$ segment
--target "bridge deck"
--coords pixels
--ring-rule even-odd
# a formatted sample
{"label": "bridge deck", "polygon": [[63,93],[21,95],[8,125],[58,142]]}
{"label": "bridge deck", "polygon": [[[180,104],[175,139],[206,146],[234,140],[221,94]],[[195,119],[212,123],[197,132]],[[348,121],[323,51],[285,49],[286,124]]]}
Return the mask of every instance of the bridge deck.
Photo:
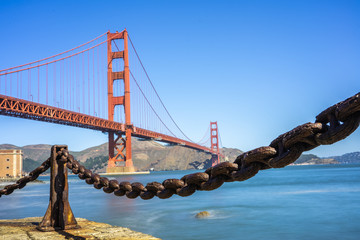
{"label": "bridge deck", "polygon": [[[16,98],[3,95],[0,95],[0,115],[4,115],[35,120],[60,124],[96,130],[106,132],[124,133],[125,129],[125,124],[112,121],[63,109],[37,103]],[[211,149],[204,146],[174,137],[137,127],[134,126],[132,136],[148,139],[152,139],[157,141],[182,145],[182,146],[211,153]]]}

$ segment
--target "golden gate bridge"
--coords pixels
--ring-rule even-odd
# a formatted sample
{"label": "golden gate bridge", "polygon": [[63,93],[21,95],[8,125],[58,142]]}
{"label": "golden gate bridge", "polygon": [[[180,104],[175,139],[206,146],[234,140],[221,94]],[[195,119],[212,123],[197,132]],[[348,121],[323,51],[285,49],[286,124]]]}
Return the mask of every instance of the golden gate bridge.
{"label": "golden gate bridge", "polygon": [[61,53],[36,61],[6,69],[0,70],[0,114],[4,115],[98,130],[108,134],[109,152],[108,173],[117,172],[135,172],[132,159],[131,142],[131,136],[145,139],[150,139],[166,143],[182,145],[182,146],[210,153],[213,166],[219,163],[221,140],[218,129],[217,122],[211,122],[203,138],[198,142],[192,141],[177,124],[166,107],[155,88],[126,29],[124,31],[115,33],[107,32],[81,45]]}

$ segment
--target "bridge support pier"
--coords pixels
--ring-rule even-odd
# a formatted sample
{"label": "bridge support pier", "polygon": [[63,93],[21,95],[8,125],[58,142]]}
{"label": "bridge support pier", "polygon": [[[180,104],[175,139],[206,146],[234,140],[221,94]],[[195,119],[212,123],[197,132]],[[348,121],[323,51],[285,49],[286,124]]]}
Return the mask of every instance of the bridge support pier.
{"label": "bridge support pier", "polygon": [[[109,133],[109,159],[108,166],[106,170],[107,173],[114,173],[131,172],[135,172],[136,169],[133,165],[132,158],[131,145],[131,130],[129,129],[130,131],[126,131],[125,133],[125,137],[124,139],[122,133],[119,134],[112,132]],[[122,166],[117,165],[116,162],[124,162],[124,165]],[[116,138],[115,140],[115,136],[116,134]]]}
{"label": "bridge support pier", "polygon": [[51,150],[51,165],[50,188],[50,201],[46,212],[42,220],[38,226],[37,229],[41,231],[45,231],[64,230],[70,229],[81,228],[77,224],[76,220],[71,209],[68,199],[68,170],[66,166],[66,160],[64,161],[58,153],[58,152],[68,148],[66,145],[61,146],[61,145],[58,146],[54,145]]}

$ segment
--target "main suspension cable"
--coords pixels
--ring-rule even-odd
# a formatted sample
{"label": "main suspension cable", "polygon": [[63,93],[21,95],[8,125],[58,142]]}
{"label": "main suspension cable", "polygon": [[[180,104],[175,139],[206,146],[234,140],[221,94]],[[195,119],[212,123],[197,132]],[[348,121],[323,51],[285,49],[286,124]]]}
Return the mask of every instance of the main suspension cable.
{"label": "main suspension cable", "polygon": [[[103,44],[107,42],[112,40],[118,36],[115,36],[111,38],[97,44],[91,47],[81,51],[65,57],[51,61],[52,62],[48,62],[41,64],[40,64],[26,68],[14,71],[3,73],[1,74],[0,72],[0,76],[14,73],[19,72],[20,72],[31,69],[38,67],[44,66],[55,62],[61,61],[68,58],[75,56],[90,50]],[[121,34],[120,32],[119,34]]]}
{"label": "main suspension cable", "polygon": [[105,33],[85,43],[69,50],[65,51],[55,55],[42,59],[36,61],[21,65],[5,69],[1,70],[0,71],[1,72],[10,70],[18,68],[40,62],[53,58],[54,58],[61,55],[69,52],[79,48],[88,44],[98,39],[108,33],[109,32],[105,32]]}
{"label": "main suspension cable", "polygon": [[147,102],[155,114],[161,122],[171,134],[175,137],[177,136],[167,127],[167,126],[162,120],[157,113],[151,104],[148,99],[145,95],[141,88],[136,79],[132,73],[133,72],[129,71],[130,73],[130,74],[134,80],[139,89]]}
{"label": "main suspension cable", "polygon": [[147,77],[147,78],[151,85],[153,89],[160,101],[165,110],[170,118],[177,128],[189,141],[194,143],[194,141],[189,138],[180,128],[168,111],[159,95],[156,90],[145,68],[138,54],[132,41],[130,37],[130,35],[128,35],[129,40],[133,49]]}

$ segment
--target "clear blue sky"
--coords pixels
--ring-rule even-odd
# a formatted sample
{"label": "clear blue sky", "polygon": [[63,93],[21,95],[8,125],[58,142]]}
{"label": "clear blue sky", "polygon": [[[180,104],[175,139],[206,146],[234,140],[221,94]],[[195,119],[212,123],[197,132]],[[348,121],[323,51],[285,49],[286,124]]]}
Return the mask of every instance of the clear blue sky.
{"label": "clear blue sky", "polygon": [[[235,147],[245,151],[268,144],[280,134],[306,122],[313,122],[317,114],[327,107],[360,91],[360,1],[164,1],[47,1],[15,0],[0,2],[0,69],[18,65],[49,56],[81,44],[109,30],[114,31],[127,28],[158,91],[167,107],[181,127],[191,138],[198,140],[202,137],[210,121],[218,121],[224,147]],[[9,143],[21,146],[42,143],[50,144],[65,143],[73,150],[81,150],[107,141],[107,135],[95,131],[0,116],[1,143]],[[359,129],[347,139],[332,146],[323,146],[310,152],[321,156],[330,156],[360,150],[360,134]]]}

